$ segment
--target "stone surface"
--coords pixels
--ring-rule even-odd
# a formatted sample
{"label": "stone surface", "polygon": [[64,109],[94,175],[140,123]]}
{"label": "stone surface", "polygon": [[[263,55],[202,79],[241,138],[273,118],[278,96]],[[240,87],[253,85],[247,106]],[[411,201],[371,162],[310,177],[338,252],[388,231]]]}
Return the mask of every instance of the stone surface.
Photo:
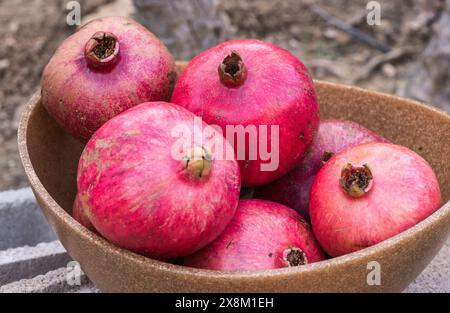
{"label": "stone surface", "polygon": [[409,70],[408,79],[404,85],[400,85],[397,93],[401,96],[412,98],[434,105],[448,111],[450,110],[450,104],[448,100],[450,97],[450,87],[449,89],[450,80],[450,0],[445,0],[445,6],[441,11],[440,16],[433,30],[433,34],[427,46],[418,58],[418,62],[414,63]]}
{"label": "stone surface", "polygon": [[446,243],[430,264],[428,266],[416,279],[409,287],[404,290],[404,292],[411,293],[449,293],[450,291],[450,237]]}
{"label": "stone surface", "polygon": [[33,246],[42,242],[48,242],[56,240],[56,236],[47,223],[38,205],[30,188],[26,188],[16,190],[0,192],[0,251],[26,245]]}
{"label": "stone surface", "polygon": [[80,278],[80,284],[72,285],[67,284],[67,269],[64,267],[49,272],[44,275],[40,275],[30,279],[22,280],[0,287],[0,293],[55,293],[78,292],[98,292],[94,285],[92,284],[84,274]]}
{"label": "stone surface", "polygon": [[158,37],[162,40],[177,60],[189,60],[201,52],[218,44],[230,38],[233,32],[228,16],[220,9],[220,0],[191,0],[187,6],[185,0],[172,0],[168,1],[154,0],[132,0],[136,9],[135,14],[136,19],[148,28]]}
{"label": "stone surface", "polygon": [[0,251],[0,286],[6,284],[22,279],[27,279],[32,278],[38,275],[45,274],[50,271],[60,267],[66,266],[71,259],[64,248],[59,241],[54,241],[49,243],[41,243],[33,247],[26,246],[17,248],[13,248],[2,251]]}

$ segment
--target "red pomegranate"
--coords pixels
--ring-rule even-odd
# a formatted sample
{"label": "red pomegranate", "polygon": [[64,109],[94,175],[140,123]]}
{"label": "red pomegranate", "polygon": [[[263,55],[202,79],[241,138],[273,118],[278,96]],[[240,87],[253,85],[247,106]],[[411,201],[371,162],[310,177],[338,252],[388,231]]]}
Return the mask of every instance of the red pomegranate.
{"label": "red pomegranate", "polygon": [[325,258],[320,248],[316,242],[308,224],[300,215],[288,207],[273,202],[262,200],[251,199],[240,201],[238,208],[234,217],[220,236],[212,243],[196,253],[185,258],[184,265],[200,268],[231,271],[251,271],[296,266],[319,261]]}
{"label": "red pomegranate", "polygon": [[[82,153],[78,168],[78,195],[82,210],[82,216],[86,216],[100,234],[115,244],[147,256],[163,259],[188,255],[205,246],[220,234],[234,215],[239,200],[240,182],[239,168],[236,160],[224,158],[212,149],[216,140],[221,140],[225,145],[229,145],[217,131],[209,127],[210,132],[196,132],[194,114],[177,105],[164,102],[152,102],[138,105],[122,113],[105,123],[91,138]],[[189,139],[179,146],[180,138]],[[201,120],[201,127],[208,127]]]}
{"label": "red pomegranate", "polygon": [[325,162],[334,154],[348,147],[358,144],[370,142],[388,142],[385,138],[367,129],[355,122],[344,120],[321,120],[318,132],[313,141],[310,147],[301,161],[293,170],[273,183],[263,186],[257,188],[254,197],[274,201],[288,206],[294,209],[309,221],[309,194],[312,183],[317,173]]}
{"label": "red pomegranate", "polygon": [[51,116],[55,118],[62,128],[78,139],[85,141],[105,122],[119,113],[133,106],[146,101],[168,101],[176,78],[175,63],[170,53],[161,41],[141,25],[129,18],[123,17],[109,17],[94,20],[85,25],[61,44],[45,68],[42,77],[42,101]]}
{"label": "red pomegranate", "polygon": [[441,198],[438,182],[434,173],[429,164],[417,154],[405,147],[384,143],[368,143],[348,148],[334,156],[324,165],[317,175],[311,188],[310,199],[310,212],[313,229],[317,239],[326,252],[332,256],[339,256],[371,246],[395,235],[411,227],[431,214],[439,208]]}
{"label": "red pomegranate", "polygon": [[296,165],[311,142],[318,126],[318,107],[314,86],[306,67],[289,52],[275,45],[257,40],[244,39],[225,42],[200,54],[189,63],[181,75],[175,86],[171,101],[184,107],[202,117],[208,124],[220,126],[224,135],[235,148],[241,172],[243,186],[254,186],[268,183],[284,175]]}
{"label": "red pomegranate", "polygon": [[82,208],[82,204],[79,197],[78,198],[78,194],[75,199],[73,207],[72,214],[75,220],[76,220],[82,225],[92,231],[95,231],[95,228],[91,223],[88,216],[86,216],[87,210],[83,210]]}

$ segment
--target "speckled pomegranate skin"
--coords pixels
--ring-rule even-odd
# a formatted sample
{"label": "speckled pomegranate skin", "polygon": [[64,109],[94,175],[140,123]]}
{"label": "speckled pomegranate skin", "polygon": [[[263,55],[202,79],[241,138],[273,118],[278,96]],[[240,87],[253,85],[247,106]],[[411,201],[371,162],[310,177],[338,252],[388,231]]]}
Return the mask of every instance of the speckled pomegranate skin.
{"label": "speckled pomegranate skin", "polygon": [[[260,165],[268,161],[262,161],[259,152],[257,160],[249,160],[248,153],[245,160],[238,160],[241,170],[242,182],[243,186],[255,186],[269,183],[285,174],[296,165],[311,142],[318,126],[318,106],[314,86],[307,69],[299,60],[286,50],[272,44],[252,39],[244,39],[225,42],[200,54],[189,63],[181,75],[175,86],[171,101],[184,107],[200,116],[209,124],[219,125],[225,134],[226,125],[241,125],[245,127],[249,125],[279,125],[279,164],[275,171],[262,171]],[[247,70],[247,78],[238,88],[228,87],[221,82],[218,72],[218,67],[227,55],[234,51],[239,53]],[[249,152],[249,144],[246,140],[245,150]],[[273,143],[269,139],[268,145],[270,151]],[[260,132],[258,127],[258,137]]]}
{"label": "speckled pomegranate skin", "polygon": [[[69,133],[80,140],[86,142],[90,137],[101,125],[114,116],[133,106],[146,101],[169,101],[176,75],[174,59],[161,41],[142,26],[130,18],[122,17],[108,17],[91,21],[65,40],[57,50],[45,68],[42,77],[42,101],[51,116]],[[84,54],[86,44],[93,34],[99,31],[111,32],[117,37],[119,44],[119,53],[117,62],[113,65],[100,69],[89,66]]]}
{"label": "speckled pomegranate skin", "polygon": [[[183,168],[183,161],[174,158],[171,150],[177,138],[172,135],[173,127],[185,127],[192,130],[194,126],[194,115],[180,106],[164,102],[152,102],[138,105],[115,117],[103,125],[91,138],[83,151],[78,168],[78,194],[85,214],[100,234],[115,244],[147,256],[163,259],[188,255],[203,247],[217,237],[227,225],[235,213],[239,197],[240,179],[239,169],[236,160],[222,160],[213,150],[211,155],[212,163],[211,171],[208,176],[194,178],[187,176]],[[215,132],[211,136],[207,134],[195,137],[193,145],[208,145],[219,133]]]}
{"label": "speckled pomegranate skin", "polygon": [[[429,164],[420,156],[406,147],[385,143],[368,143],[351,147],[341,152],[329,160],[318,173],[311,188],[310,201],[310,210],[312,226],[317,239],[326,252],[332,256],[339,256],[371,246],[395,235],[411,227],[427,217],[439,208],[441,200],[439,185],[435,175]],[[366,194],[359,198],[352,198],[341,187],[339,181],[342,169],[348,162],[357,167],[367,164],[371,171],[373,176],[372,186]]]}
{"label": "speckled pomegranate skin", "polygon": [[311,145],[298,165],[290,172],[274,182],[270,184],[257,188],[255,192],[255,198],[265,199],[281,203],[294,209],[309,221],[309,194],[312,183],[317,173],[322,166],[323,157],[325,152],[337,153],[348,147],[358,144],[370,142],[388,142],[385,138],[369,130],[355,122],[344,120],[320,120],[319,129]]}
{"label": "speckled pomegranate skin", "polygon": [[222,234],[211,244],[194,254],[186,258],[184,264],[191,267],[219,270],[234,271],[252,271],[287,267],[288,265],[283,259],[283,252],[287,249],[294,247],[299,248],[306,256],[308,264],[325,259],[323,252],[316,242],[308,224],[300,215],[293,210],[280,204],[264,200],[248,199],[240,201],[238,208],[234,217]]}
{"label": "speckled pomegranate skin", "polygon": [[74,218],[76,220],[82,225],[92,231],[95,231],[95,228],[91,223],[85,213],[86,211],[82,209],[82,204],[78,195],[77,195],[74,201],[72,212],[72,215]]}

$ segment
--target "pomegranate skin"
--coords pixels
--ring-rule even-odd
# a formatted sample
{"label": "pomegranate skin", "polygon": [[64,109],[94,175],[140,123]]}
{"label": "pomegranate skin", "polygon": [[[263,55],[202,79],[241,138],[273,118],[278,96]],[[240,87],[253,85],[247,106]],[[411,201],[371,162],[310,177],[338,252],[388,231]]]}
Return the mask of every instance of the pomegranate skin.
{"label": "pomegranate skin", "polygon": [[[91,137],[80,158],[77,180],[78,194],[84,214],[100,234],[110,241],[122,247],[150,257],[165,259],[188,255],[201,248],[216,238],[226,226],[234,215],[239,200],[240,180],[239,168],[236,160],[223,160],[212,150],[209,158],[201,159],[201,164],[174,157],[172,150],[178,138],[172,136],[173,130],[182,127],[193,131],[195,116],[190,112],[174,104],[163,102],[151,102],[138,105],[120,114],[107,122]],[[220,133],[213,130],[212,134],[200,133],[200,136],[193,136],[193,145],[184,147],[181,152],[188,152],[191,147],[206,147],[219,136],[224,140]],[[204,171],[209,163],[208,172]]]}
{"label": "pomegranate skin", "polygon": [[[323,252],[316,242],[308,224],[300,215],[293,210],[280,204],[264,200],[249,199],[241,200],[235,215],[222,234],[212,243],[196,253],[185,258],[184,265],[200,268],[231,271],[251,271],[280,268],[316,262],[325,259]],[[290,261],[295,263],[290,264],[287,260],[288,251],[300,251],[301,257]],[[297,265],[296,261],[304,261]]]}
{"label": "pomegranate skin", "polygon": [[75,220],[76,220],[82,225],[92,231],[95,231],[95,228],[91,223],[88,216],[86,216],[86,210],[82,210],[82,204],[79,197],[78,198],[78,194],[75,199],[73,207],[72,214]]}
{"label": "pomegranate skin", "polygon": [[298,165],[290,172],[274,182],[267,185],[258,187],[255,192],[255,198],[266,199],[286,205],[295,210],[309,221],[309,194],[312,183],[317,173],[323,165],[324,158],[324,154],[329,153],[335,154],[353,145],[371,142],[388,142],[385,138],[367,129],[361,125],[355,122],[346,120],[320,120],[319,129],[311,145]]}
{"label": "pomegranate skin", "polygon": [[[310,210],[312,226],[317,239],[326,252],[331,256],[339,256],[371,246],[395,235],[413,226],[430,215],[439,208],[441,200],[439,185],[435,175],[429,164],[417,154],[406,147],[385,143],[368,143],[348,148],[331,158],[322,168],[317,175],[311,188],[310,201]],[[356,198],[349,195],[341,185],[340,181],[341,173],[346,164],[350,164],[357,168],[365,164],[370,170],[372,178],[365,192]]]}
{"label": "pomegranate skin", "polygon": [[[248,140],[245,145],[245,157],[237,157],[240,167],[243,186],[250,187],[269,183],[285,174],[296,165],[311,142],[319,124],[318,107],[314,86],[306,67],[288,51],[272,44],[252,39],[242,39],[225,42],[202,53],[189,62],[175,86],[171,101],[184,107],[202,117],[208,124],[220,126],[225,135],[227,126],[255,126],[257,135],[261,139],[261,125],[267,125],[270,130],[272,125],[279,125],[279,162],[275,169],[262,170],[260,165],[270,163],[261,157],[260,151],[256,151],[256,157],[249,158],[251,153]],[[237,53],[241,59],[246,72],[236,78],[240,85],[228,85],[222,81],[219,65],[224,64],[227,56],[234,57]],[[271,140],[272,132],[267,131],[268,151],[272,151],[275,143]],[[235,144],[234,147],[236,152],[244,150]]]}
{"label": "pomegranate skin", "polygon": [[[86,142],[90,137],[101,125],[114,116],[133,106],[146,101],[168,101],[176,78],[175,65],[174,59],[161,41],[142,26],[130,18],[122,17],[107,17],[94,20],[86,24],[63,42],[52,57],[44,70],[41,82],[42,88],[41,92],[43,104],[51,116],[70,134],[81,141]],[[86,55],[87,43],[91,43],[91,51],[96,40],[100,40],[102,32],[115,36],[117,55],[113,54],[105,63],[92,58],[92,52]],[[97,34],[97,39],[91,39]]]}

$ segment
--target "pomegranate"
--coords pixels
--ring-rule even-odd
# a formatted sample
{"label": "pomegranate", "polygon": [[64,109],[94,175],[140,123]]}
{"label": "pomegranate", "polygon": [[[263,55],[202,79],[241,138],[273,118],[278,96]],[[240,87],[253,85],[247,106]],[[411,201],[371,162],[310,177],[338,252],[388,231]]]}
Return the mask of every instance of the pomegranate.
{"label": "pomegranate", "polygon": [[244,39],[225,42],[202,53],[189,62],[175,86],[171,101],[184,107],[202,117],[208,124],[220,126],[223,133],[235,148],[241,172],[243,186],[254,186],[268,183],[284,175],[296,165],[310,144],[318,126],[318,106],[314,86],[306,67],[288,51],[274,45],[257,40]]}
{"label": "pomegranate", "polygon": [[61,44],[45,68],[42,77],[42,101],[51,116],[55,118],[62,128],[78,139],[85,141],[105,122],[119,113],[133,106],[146,101],[168,101],[176,78],[175,65],[173,58],[163,43],[141,25],[129,18],[123,17],[108,17],[94,20],[86,24]]}
{"label": "pomegranate", "polygon": [[284,176],[273,183],[263,186],[257,188],[254,197],[274,201],[288,206],[294,209],[309,221],[309,194],[311,185],[317,173],[323,164],[334,154],[346,148],[357,144],[369,142],[387,142],[387,140],[375,133],[354,122],[346,120],[322,120],[319,125],[319,129],[310,147],[301,161],[294,169]]}
{"label": "pomegranate", "polygon": [[[105,123],[89,140],[80,158],[77,180],[79,200],[83,211],[80,215],[86,216],[98,232],[107,239],[120,246],[144,255],[161,259],[184,256],[193,253],[215,239],[223,230],[234,215],[238,203],[240,190],[240,177],[238,165],[235,159],[224,158],[213,149],[215,140],[220,139],[225,145],[229,145],[218,131],[209,126],[210,132],[197,132],[194,119],[200,120],[202,127],[209,127],[190,112],[183,108],[174,104],[163,102],[142,103],[122,113]],[[182,134],[190,140],[189,144],[178,145],[180,138],[176,137],[179,129],[188,130]],[[194,136],[190,135],[196,132],[200,135]]]}
{"label": "pomegranate", "polygon": [[184,264],[193,267],[218,270],[237,271],[248,271],[270,269],[296,266],[319,261],[325,258],[323,252],[316,242],[308,224],[300,215],[293,210],[283,205],[265,200],[248,199],[241,200],[235,215],[222,234],[212,243],[194,254],[185,258]]}
{"label": "pomegranate", "polygon": [[75,199],[73,207],[72,214],[75,220],[76,220],[82,225],[92,231],[96,231],[94,227],[89,220],[89,217],[85,215],[87,210],[83,210],[81,206],[82,205],[80,199],[77,194]]}
{"label": "pomegranate", "polygon": [[332,256],[340,256],[373,245],[393,236],[411,227],[428,216],[439,208],[441,198],[438,182],[434,173],[429,164],[422,158],[414,152],[405,147],[386,143],[367,143],[351,147],[335,155],[324,165],[317,175],[311,188],[310,199],[310,212],[313,229],[317,239],[326,252]]}

